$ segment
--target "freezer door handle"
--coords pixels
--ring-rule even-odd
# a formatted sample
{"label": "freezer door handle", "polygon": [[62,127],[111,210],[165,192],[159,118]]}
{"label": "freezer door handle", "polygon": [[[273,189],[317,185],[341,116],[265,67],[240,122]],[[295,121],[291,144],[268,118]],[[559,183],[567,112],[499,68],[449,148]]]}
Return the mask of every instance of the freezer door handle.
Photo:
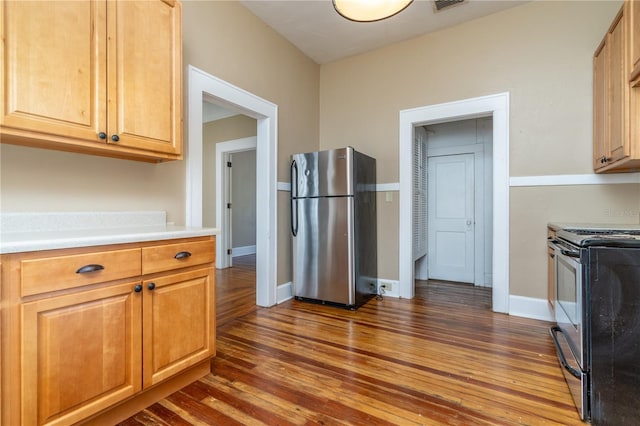
{"label": "freezer door handle", "polygon": [[298,213],[297,198],[298,168],[295,160],[293,160],[290,167],[290,180],[291,184],[290,193],[291,194],[290,199],[291,226],[291,231],[293,236],[296,237],[298,232]]}

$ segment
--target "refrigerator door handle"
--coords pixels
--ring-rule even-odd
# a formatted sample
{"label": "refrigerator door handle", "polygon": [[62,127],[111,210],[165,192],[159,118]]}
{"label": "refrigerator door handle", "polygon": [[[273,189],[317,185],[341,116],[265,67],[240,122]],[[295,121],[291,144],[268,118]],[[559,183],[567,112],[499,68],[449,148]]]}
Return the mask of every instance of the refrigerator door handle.
{"label": "refrigerator door handle", "polygon": [[[291,225],[292,236],[296,237],[298,232],[298,218],[297,193],[298,169],[297,164],[295,160],[293,160],[290,167],[290,180],[291,184],[290,193],[291,194],[290,199]],[[295,205],[295,215],[294,212],[294,203]]]}

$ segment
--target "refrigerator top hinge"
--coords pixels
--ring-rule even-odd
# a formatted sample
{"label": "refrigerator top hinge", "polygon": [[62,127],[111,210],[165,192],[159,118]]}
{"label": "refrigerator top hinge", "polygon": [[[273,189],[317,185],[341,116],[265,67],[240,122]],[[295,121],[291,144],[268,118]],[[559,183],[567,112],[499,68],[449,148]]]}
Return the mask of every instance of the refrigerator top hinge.
{"label": "refrigerator top hinge", "polygon": [[231,168],[232,166],[232,162],[230,161],[227,162],[227,167]]}

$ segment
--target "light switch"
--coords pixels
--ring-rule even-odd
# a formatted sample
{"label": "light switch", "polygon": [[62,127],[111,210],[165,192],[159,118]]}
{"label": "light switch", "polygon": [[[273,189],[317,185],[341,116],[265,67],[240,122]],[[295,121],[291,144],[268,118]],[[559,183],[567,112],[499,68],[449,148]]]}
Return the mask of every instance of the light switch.
{"label": "light switch", "polygon": [[392,202],[393,200],[393,193],[389,191],[385,193],[385,201],[388,202]]}

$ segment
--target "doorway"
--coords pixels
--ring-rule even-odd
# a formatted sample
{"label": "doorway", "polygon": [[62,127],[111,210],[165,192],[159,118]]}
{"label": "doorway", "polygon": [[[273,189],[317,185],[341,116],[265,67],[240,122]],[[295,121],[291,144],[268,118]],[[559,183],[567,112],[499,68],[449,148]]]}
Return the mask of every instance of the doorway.
{"label": "doorway", "polygon": [[416,128],[416,133],[422,131],[425,136],[427,172],[423,178],[426,183],[428,213],[424,221],[427,232],[414,231],[412,235],[424,235],[428,243],[424,252],[429,254],[416,265],[416,279],[434,279],[463,282],[479,286],[492,286],[492,176],[493,126],[491,117],[487,117],[434,124]]}
{"label": "doorway", "polygon": [[509,307],[509,150],[509,93],[500,94],[422,107],[400,111],[399,138],[400,207],[399,218],[399,263],[400,297],[413,298],[415,293],[413,244],[412,175],[414,127],[473,118],[491,117],[493,121],[492,137],[493,141],[493,151],[492,156],[493,172],[491,183],[493,189],[492,266],[491,270],[493,286],[492,299],[492,309],[497,312],[508,312]]}
{"label": "doorway", "polygon": [[203,226],[203,138],[202,133],[203,111],[202,102],[206,99],[232,109],[257,120],[257,140],[256,153],[258,160],[256,166],[256,203],[261,209],[261,214],[256,217],[256,304],[260,306],[274,306],[277,302],[277,183],[276,179],[277,153],[277,105],[263,99],[194,67],[188,65],[188,145],[186,150],[186,226]]}
{"label": "doorway", "polygon": [[[234,223],[233,216],[237,213],[242,217],[243,222],[249,221],[249,229],[243,229],[241,233],[253,233],[252,254],[256,253],[257,242],[255,237],[257,218],[255,196],[256,198],[256,155],[257,137],[248,137],[229,141],[215,143],[215,215],[216,223],[223,224],[219,236],[219,242],[216,247],[216,266],[221,269],[232,266],[234,253],[234,244],[233,234]],[[243,171],[244,177],[236,179],[231,178],[238,168],[233,168],[233,155],[243,155],[243,153],[252,153],[253,167]],[[233,186],[235,181],[236,187],[236,194],[241,196],[240,205],[236,205],[233,199]],[[247,195],[254,197],[253,201],[247,199]],[[241,164],[235,164],[243,169],[247,169]],[[250,248],[244,248],[240,250],[246,252]],[[249,185],[249,179],[253,185]],[[251,215],[251,221],[247,216]]]}

